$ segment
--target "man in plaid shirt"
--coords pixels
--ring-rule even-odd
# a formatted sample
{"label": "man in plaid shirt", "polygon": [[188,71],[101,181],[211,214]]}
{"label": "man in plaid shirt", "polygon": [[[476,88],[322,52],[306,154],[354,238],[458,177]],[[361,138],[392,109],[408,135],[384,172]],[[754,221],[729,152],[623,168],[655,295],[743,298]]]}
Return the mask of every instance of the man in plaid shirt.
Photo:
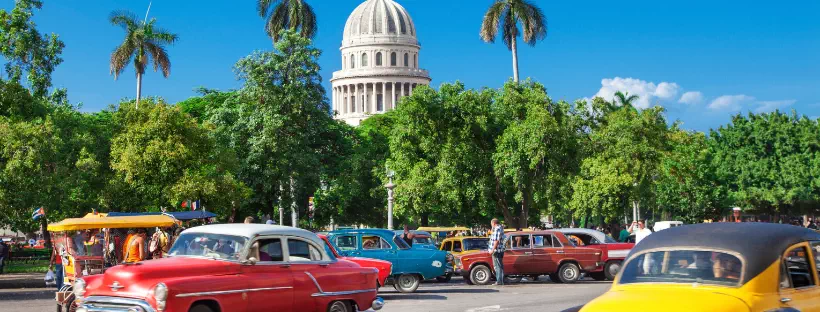
{"label": "man in plaid shirt", "polygon": [[496,283],[493,285],[504,285],[504,270],[503,266],[504,246],[504,238],[505,238],[503,226],[499,223],[498,219],[493,218],[491,222],[492,231],[490,237],[489,244],[495,270],[496,274]]}

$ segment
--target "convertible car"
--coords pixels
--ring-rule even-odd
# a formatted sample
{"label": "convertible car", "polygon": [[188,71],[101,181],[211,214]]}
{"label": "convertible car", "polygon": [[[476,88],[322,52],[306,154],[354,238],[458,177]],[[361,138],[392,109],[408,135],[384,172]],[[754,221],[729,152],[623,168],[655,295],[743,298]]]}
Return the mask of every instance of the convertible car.
{"label": "convertible car", "polygon": [[323,241],[313,233],[296,228],[257,224],[221,224],[196,227],[182,232],[170,250],[168,258],[127,264],[110,268],[103,274],[76,279],[73,289],[79,304],[77,311],[84,312],[152,312],[157,311],[172,312],[271,311],[351,311],[383,308],[384,301],[377,296],[377,269],[364,268],[352,262],[338,259],[326,252]]}
{"label": "convertible car", "polygon": [[663,307],[663,311],[671,312],[682,311],[761,311],[820,311],[820,265],[820,234],[804,228],[790,225],[763,223],[709,223],[670,228],[650,235],[632,250],[615,282],[608,292],[585,305],[564,311],[601,312],[634,310],[638,307]]}

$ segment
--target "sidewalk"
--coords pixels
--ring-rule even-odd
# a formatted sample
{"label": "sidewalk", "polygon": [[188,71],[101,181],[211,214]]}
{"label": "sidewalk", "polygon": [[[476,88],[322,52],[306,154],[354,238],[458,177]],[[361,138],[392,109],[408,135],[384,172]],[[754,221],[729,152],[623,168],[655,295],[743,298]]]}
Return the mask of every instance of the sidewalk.
{"label": "sidewalk", "polygon": [[44,280],[45,274],[39,273],[24,273],[20,274],[0,274],[0,289],[9,289],[32,288],[42,288],[46,286]]}

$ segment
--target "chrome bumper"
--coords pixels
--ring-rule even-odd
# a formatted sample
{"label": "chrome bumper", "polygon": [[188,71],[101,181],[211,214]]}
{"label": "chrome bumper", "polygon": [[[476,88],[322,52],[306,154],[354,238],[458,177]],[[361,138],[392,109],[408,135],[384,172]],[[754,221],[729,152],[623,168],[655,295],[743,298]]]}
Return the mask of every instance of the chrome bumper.
{"label": "chrome bumper", "polygon": [[99,296],[91,296],[84,299],[82,303],[76,312],[156,312],[156,310],[149,305],[147,301],[136,299],[115,297]]}
{"label": "chrome bumper", "polygon": [[383,308],[385,304],[384,300],[380,297],[376,297],[373,301],[371,305],[371,307],[372,309],[377,311],[382,309]]}

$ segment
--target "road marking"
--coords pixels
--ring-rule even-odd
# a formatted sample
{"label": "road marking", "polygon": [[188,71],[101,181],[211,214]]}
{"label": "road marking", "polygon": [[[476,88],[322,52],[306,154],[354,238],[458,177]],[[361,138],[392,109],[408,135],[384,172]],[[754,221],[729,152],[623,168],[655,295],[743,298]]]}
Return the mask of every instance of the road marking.
{"label": "road marking", "polygon": [[471,309],[468,309],[464,312],[489,312],[500,311],[502,310],[500,305],[495,305],[491,306],[488,306],[475,308]]}

